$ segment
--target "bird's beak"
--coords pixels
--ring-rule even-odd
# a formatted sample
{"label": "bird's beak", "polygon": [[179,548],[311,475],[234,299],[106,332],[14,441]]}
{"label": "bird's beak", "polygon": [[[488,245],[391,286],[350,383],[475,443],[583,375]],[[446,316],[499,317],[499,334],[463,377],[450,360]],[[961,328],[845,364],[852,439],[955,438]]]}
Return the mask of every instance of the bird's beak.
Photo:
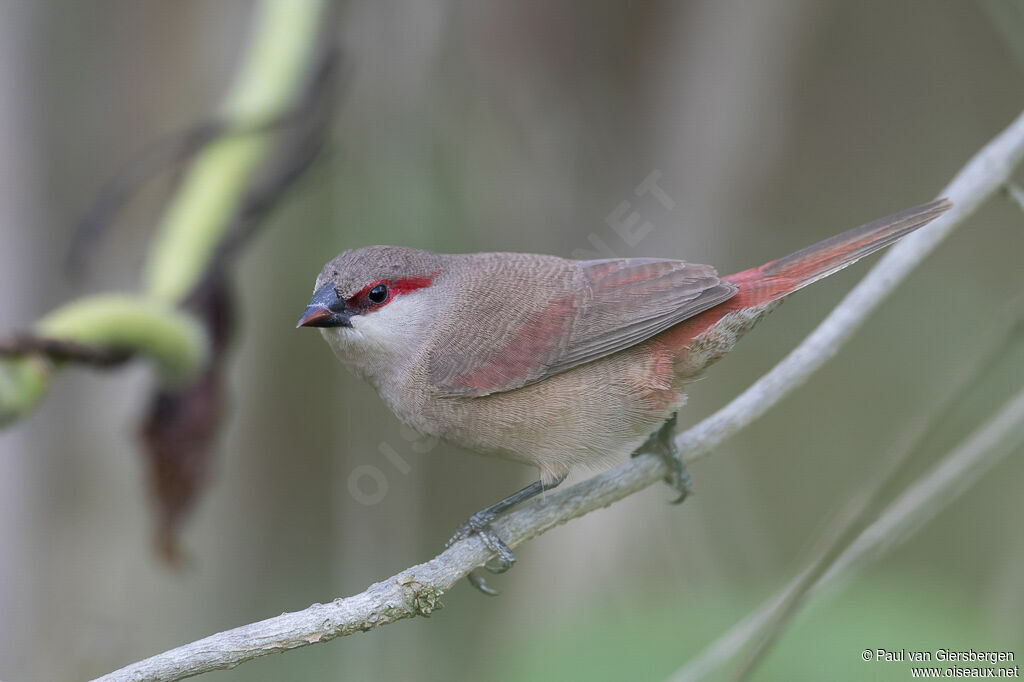
{"label": "bird's beak", "polygon": [[295,327],[352,327],[350,319],[355,313],[347,308],[344,301],[339,298],[332,284],[328,283],[317,290],[314,294],[298,323]]}

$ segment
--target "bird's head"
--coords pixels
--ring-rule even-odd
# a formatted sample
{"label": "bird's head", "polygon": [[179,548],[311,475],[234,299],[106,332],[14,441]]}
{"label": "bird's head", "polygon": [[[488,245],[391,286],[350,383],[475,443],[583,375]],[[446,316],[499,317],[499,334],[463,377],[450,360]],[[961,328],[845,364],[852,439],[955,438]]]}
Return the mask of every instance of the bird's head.
{"label": "bird's head", "polygon": [[409,359],[426,339],[430,328],[438,314],[441,301],[436,285],[445,268],[442,255],[402,247],[375,246],[344,252],[326,264],[317,278],[313,296],[298,323],[297,327],[317,327],[342,361],[364,376],[372,377],[388,367]]}

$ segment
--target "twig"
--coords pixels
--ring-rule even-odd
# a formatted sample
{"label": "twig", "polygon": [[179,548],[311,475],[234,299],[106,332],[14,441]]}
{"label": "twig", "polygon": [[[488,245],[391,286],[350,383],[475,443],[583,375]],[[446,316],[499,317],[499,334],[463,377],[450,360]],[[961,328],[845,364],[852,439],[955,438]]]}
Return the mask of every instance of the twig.
{"label": "twig", "polygon": [[98,346],[71,341],[45,338],[27,334],[16,334],[6,339],[0,339],[0,356],[42,355],[56,361],[70,361],[102,368],[117,366],[127,361],[132,355],[131,351]]}
{"label": "twig", "polygon": [[[808,563],[782,590],[765,603],[771,606],[760,640],[748,654],[732,678],[733,682],[748,679],[764,656],[805,602],[811,590],[867,526],[882,489],[891,482],[905,462],[920,450],[920,446],[939,424],[945,423],[970,391],[978,390],[1001,360],[1024,340],[1024,316],[997,336],[996,341],[988,351],[980,353],[959,369],[949,388],[909,422],[879,465],[874,465],[865,480],[858,482],[857,489],[842,511],[823,534]],[[687,675],[674,678],[674,682],[694,681],[710,671],[711,657],[702,653],[693,662],[704,661],[701,667],[686,665]],[[726,657],[740,648],[735,646],[721,649],[719,654]],[[728,633],[704,650],[708,652],[716,650],[719,642],[724,640],[732,633]],[[947,504],[956,499],[951,496],[943,498]],[[724,663],[726,659],[715,659],[715,665]]]}
{"label": "twig", "polygon": [[[982,203],[1005,183],[1024,154],[1024,114],[974,156],[941,195],[951,199],[955,206],[938,220],[897,244],[801,345],[732,403],[677,438],[688,461],[699,457],[765,412],[824,363],[911,270]],[[177,680],[212,670],[228,668],[260,656],[371,629],[417,615],[427,615],[438,606],[439,596],[491,555],[475,535],[457,543],[431,561],[409,569],[356,595],[217,634],[128,666],[99,679],[109,682],[128,680]],[[654,455],[642,455],[615,469],[528,504],[495,522],[495,530],[512,547],[553,527],[617,501],[662,479],[668,467]]]}
{"label": "twig", "polygon": [[253,131],[249,128],[263,126],[237,126],[233,129],[226,121],[211,119],[197,123],[186,129],[166,136],[150,144],[129,161],[124,167],[99,190],[96,197],[75,226],[65,258],[66,266],[77,273],[81,269],[88,251],[112,223],[117,212],[147,183],[164,170],[185,162],[211,141],[222,135],[239,134],[249,134]]}
{"label": "twig", "polygon": [[[998,413],[969,436],[926,475],[896,499],[875,522],[862,532],[815,583],[807,596],[812,596],[852,575],[855,569],[882,555],[908,537],[971,485],[1003,457],[1020,447],[1024,430],[1024,391],[1020,391],[1004,404]],[[787,596],[788,586],[734,627],[671,677],[671,682],[697,682],[730,658],[767,624]]]}
{"label": "twig", "polygon": [[[318,59],[318,64],[302,95],[283,112],[263,119],[233,121],[215,117],[200,121],[185,129],[156,140],[145,147],[100,188],[96,197],[75,226],[65,260],[67,267],[76,272],[82,269],[89,251],[114,221],[117,213],[148,183],[166,170],[179,167],[192,159],[208,145],[219,138],[269,134],[294,127],[304,127],[297,142],[286,146],[290,154],[272,179],[263,181],[260,191],[251,190],[238,214],[247,225],[255,224],[315,160],[326,137],[327,125],[336,106],[339,51],[336,45],[328,44]],[[230,249],[236,249],[244,242],[247,235],[232,237],[233,227],[223,242],[230,242]],[[224,253],[229,248],[222,243],[220,260],[227,260]],[[213,279],[208,271],[206,278]]]}
{"label": "twig", "polygon": [[[274,141],[265,135],[218,137],[205,146],[193,159],[178,191],[167,207],[144,271],[145,288],[148,294],[160,300],[180,302],[194,290],[223,239],[263,161],[272,150]],[[317,46],[316,35],[328,4],[323,0],[264,0],[255,16],[253,38],[242,66],[222,106],[219,117],[236,122],[275,120],[285,113],[302,93]]]}
{"label": "twig", "polygon": [[328,42],[317,57],[315,67],[302,95],[284,122],[289,128],[281,134],[284,139],[268,167],[268,172],[248,189],[231,223],[225,230],[222,241],[217,246],[189,295],[187,300],[201,298],[206,290],[224,278],[225,271],[241,250],[267,222],[267,215],[279,205],[283,196],[300,180],[320,157],[327,143],[331,122],[338,105],[342,88],[342,56],[340,48],[334,42]]}
{"label": "twig", "polygon": [[985,201],[1002,188],[1024,156],[1024,114],[1020,114],[1012,124],[977,153],[938,196],[949,198],[954,204],[949,211],[924,228],[906,237],[883,256],[872,270],[832,311],[806,339],[768,372],[728,405],[677,437],[677,445],[690,454],[688,460],[701,458],[723,441],[761,416],[785,395],[801,384],[838,351],[869,315],[915,267],[921,263],[947,236]]}
{"label": "twig", "polygon": [[[318,49],[333,40],[329,3],[324,0],[263,0],[254,16],[253,37],[243,64],[217,116],[195,129],[187,141],[198,149],[182,185],[165,212],[159,234],[148,256],[146,296],[127,297],[106,295],[75,299],[37,323],[32,330],[35,336],[154,357],[165,371],[160,381],[174,383],[176,388],[202,373],[209,356],[205,331],[181,307],[204,298],[206,291],[196,291],[218,284],[230,257],[281,195],[307,169],[326,133],[333,90],[324,80],[333,74],[334,52],[326,54],[319,73],[313,70]],[[43,398],[53,374],[36,351],[29,360],[0,356],[0,428],[27,414]],[[100,354],[69,346],[52,345],[49,350],[63,353],[67,359],[101,360]],[[260,133],[287,124],[297,128],[293,144],[277,148],[278,137]],[[260,176],[275,150],[282,165]],[[242,127],[244,133],[228,134]]]}
{"label": "twig", "polygon": [[1005,190],[1009,198],[1022,210],[1024,210],[1024,188],[1022,188],[1017,184],[1013,182],[1008,182],[1005,187]]}

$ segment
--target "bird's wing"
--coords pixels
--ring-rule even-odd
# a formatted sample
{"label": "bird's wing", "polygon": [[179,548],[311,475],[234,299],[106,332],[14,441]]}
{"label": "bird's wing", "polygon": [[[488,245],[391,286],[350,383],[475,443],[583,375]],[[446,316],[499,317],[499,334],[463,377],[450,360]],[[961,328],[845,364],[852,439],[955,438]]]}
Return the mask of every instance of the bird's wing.
{"label": "bird's wing", "polygon": [[480,396],[516,389],[639,343],[676,324],[734,296],[737,287],[718,278],[713,267],[669,259],[629,258],[586,261],[571,261],[552,257],[517,254],[480,254],[476,272],[483,272],[489,281],[486,293],[469,296],[456,292],[447,320],[473,320],[472,325],[445,324],[438,331],[427,365],[428,379],[442,396]]}

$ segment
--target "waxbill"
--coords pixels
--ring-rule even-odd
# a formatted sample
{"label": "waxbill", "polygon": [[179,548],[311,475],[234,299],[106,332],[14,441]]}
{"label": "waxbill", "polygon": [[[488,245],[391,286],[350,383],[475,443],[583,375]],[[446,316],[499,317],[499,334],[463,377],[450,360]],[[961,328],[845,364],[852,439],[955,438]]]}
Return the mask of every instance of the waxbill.
{"label": "waxbill", "polygon": [[[576,261],[548,255],[512,253],[439,254],[396,246],[375,246],[343,252],[324,266],[298,327],[317,327],[343,364],[370,383],[397,417],[411,428],[478,452],[525,462],[539,468],[540,480],[474,515],[458,529],[453,541],[477,532],[497,557],[494,573],[509,568],[515,557],[488,526],[497,514],[563,481],[574,465],[598,466],[658,445],[673,467],[673,482],[685,496],[688,481],[671,446],[675,412],[685,403],[685,386],[732,349],[739,338],[789,294],[843,268],[929,223],[952,206],[943,198],[847,231],[781,259],[721,278],[711,266],[655,257]],[[488,591],[480,580],[471,578],[476,586]]]}

